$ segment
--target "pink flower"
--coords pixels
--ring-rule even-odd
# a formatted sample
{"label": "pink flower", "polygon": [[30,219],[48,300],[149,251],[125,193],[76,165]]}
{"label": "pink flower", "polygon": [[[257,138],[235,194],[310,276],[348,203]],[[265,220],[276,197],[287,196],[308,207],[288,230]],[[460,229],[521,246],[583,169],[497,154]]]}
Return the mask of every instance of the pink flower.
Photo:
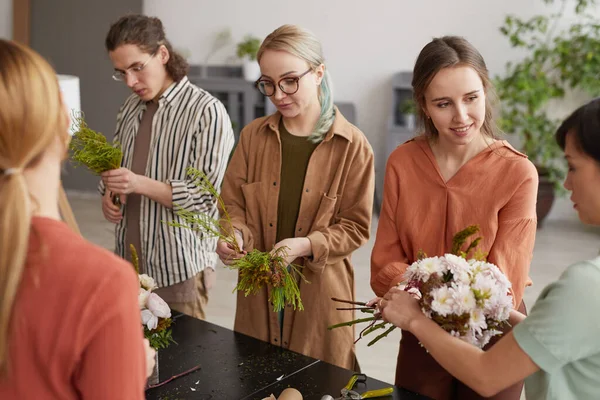
{"label": "pink flower", "polygon": [[167,303],[155,293],[151,293],[148,298],[147,303],[147,307],[156,317],[161,318],[171,318],[171,311]]}

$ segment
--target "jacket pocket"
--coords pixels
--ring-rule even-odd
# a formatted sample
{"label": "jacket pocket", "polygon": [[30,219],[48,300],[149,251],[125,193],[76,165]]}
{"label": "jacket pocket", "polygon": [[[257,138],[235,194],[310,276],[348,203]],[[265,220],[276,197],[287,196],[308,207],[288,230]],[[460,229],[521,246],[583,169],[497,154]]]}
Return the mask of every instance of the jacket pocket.
{"label": "jacket pocket", "polygon": [[246,224],[253,234],[256,234],[262,232],[260,228],[261,226],[261,219],[262,213],[261,204],[266,204],[266,199],[262,198],[262,182],[254,182],[242,185],[241,188],[245,202],[245,210]]}
{"label": "jacket pocket", "polygon": [[329,227],[331,225],[334,223],[334,216],[335,208],[337,201],[337,197],[333,198],[324,193],[322,197],[313,223],[312,230],[317,230]]}

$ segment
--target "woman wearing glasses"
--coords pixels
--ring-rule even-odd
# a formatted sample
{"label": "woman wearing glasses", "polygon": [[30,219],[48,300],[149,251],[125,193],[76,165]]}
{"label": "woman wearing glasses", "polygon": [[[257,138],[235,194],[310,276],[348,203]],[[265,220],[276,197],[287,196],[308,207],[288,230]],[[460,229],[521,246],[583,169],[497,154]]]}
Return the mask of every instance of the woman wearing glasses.
{"label": "woman wearing glasses", "polygon": [[[362,132],[348,122],[334,106],[329,75],[325,67],[320,43],[312,34],[296,26],[285,25],[272,32],[263,42],[257,55],[262,75],[256,84],[261,93],[269,97],[277,109],[275,114],[255,120],[244,128],[224,179],[222,195],[227,209],[232,218],[236,237],[245,250],[257,249],[265,251],[287,246],[287,262],[305,266],[303,272],[310,283],[299,282],[304,311],[298,311],[287,306],[282,313],[274,313],[268,301],[269,294],[267,288],[255,296],[246,297],[238,292],[235,330],[289,349],[350,369],[357,368],[354,347],[354,330],[350,328],[328,331],[326,326],[354,318],[353,311],[336,312],[330,297],[354,299],[354,278],[350,255],[369,239],[374,185],[374,169],[372,149]],[[217,253],[226,265],[243,254],[236,254],[225,242],[218,242]]]}
{"label": "woman wearing glasses", "polygon": [[[199,191],[185,173],[188,167],[194,167],[204,172],[215,187],[219,188],[234,141],[230,119],[223,105],[211,95],[190,83],[186,75],[188,63],[173,50],[165,35],[161,20],[139,15],[124,16],[111,26],[105,44],[114,68],[113,78],[126,84],[134,92],[125,102],[118,115],[115,141],[120,143],[124,154],[121,168],[103,173],[99,189],[103,195],[102,207],[106,219],[116,224],[116,253],[122,257],[130,259],[129,245],[134,244],[140,257],[140,268],[155,279],[160,288],[157,292],[174,309],[197,318],[204,318],[204,305],[207,300],[207,291],[214,281],[214,269],[217,259],[215,252],[216,240],[187,230],[170,227],[163,222],[178,222],[172,208],[179,206],[186,210],[202,212],[215,217],[218,213],[215,198]],[[112,195],[119,195],[123,208],[112,203]]]}

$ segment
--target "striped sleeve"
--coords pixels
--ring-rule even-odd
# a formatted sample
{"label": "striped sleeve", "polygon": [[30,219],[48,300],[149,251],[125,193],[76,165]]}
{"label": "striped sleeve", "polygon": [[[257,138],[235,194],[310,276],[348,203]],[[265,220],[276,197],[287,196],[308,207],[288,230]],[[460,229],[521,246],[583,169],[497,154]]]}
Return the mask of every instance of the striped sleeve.
{"label": "striped sleeve", "polygon": [[[228,114],[222,103],[214,98],[204,109],[200,119],[200,128],[194,140],[192,156],[190,158],[190,166],[204,172],[213,186],[220,191],[225,171],[234,143],[234,137],[231,122]],[[174,180],[169,181],[172,187],[172,202],[188,211],[210,213],[215,209],[216,199],[208,193],[200,191],[192,179]]]}

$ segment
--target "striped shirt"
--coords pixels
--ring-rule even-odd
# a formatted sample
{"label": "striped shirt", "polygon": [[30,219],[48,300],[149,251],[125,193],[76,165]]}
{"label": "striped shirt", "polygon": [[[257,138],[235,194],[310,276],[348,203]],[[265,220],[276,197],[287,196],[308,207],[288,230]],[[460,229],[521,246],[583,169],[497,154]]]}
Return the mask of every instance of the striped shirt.
{"label": "striped shirt", "polygon": [[[207,92],[190,83],[185,77],[166,89],[159,99],[158,108],[153,118],[150,147],[145,175],[152,179],[170,184],[172,188],[172,200],[174,207],[179,206],[186,210],[205,213],[214,218],[219,217],[215,197],[199,190],[186,173],[187,167],[194,167],[204,172],[214,187],[220,189],[229,157],[234,144],[234,137],[230,119],[223,104]],[[207,266],[214,267],[218,258],[215,252],[217,239],[191,230],[171,227],[168,222],[182,222],[172,210],[142,195],[140,209],[140,224],[141,258],[145,263],[145,271],[156,280],[158,286],[165,287],[190,279]],[[124,103],[118,115],[114,141],[120,143],[123,151],[122,167],[131,169],[135,140],[146,105],[136,94],[132,94]],[[116,227],[115,253],[125,259],[127,246],[126,241],[127,215],[125,211],[122,219]],[[99,191],[104,194],[104,183],[100,181]]]}

